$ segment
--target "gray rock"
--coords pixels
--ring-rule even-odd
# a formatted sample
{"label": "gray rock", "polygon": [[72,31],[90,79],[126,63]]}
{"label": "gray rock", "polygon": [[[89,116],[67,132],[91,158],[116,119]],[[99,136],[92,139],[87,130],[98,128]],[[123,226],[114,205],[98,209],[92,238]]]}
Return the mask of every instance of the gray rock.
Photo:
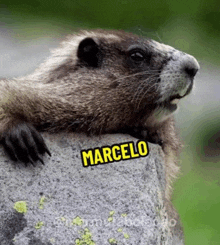
{"label": "gray rock", "polygon": [[[106,245],[111,244],[124,245],[183,244],[182,233],[177,215],[168,200],[164,199],[165,183],[165,174],[163,154],[161,148],[157,145],[149,144],[149,155],[145,157],[129,160],[96,165],[83,168],[80,150],[98,147],[136,140],[128,135],[114,134],[91,138],[81,134],[61,134],[54,135],[43,134],[46,142],[52,153],[52,157],[44,156],[45,166],[38,163],[36,167],[30,165],[26,167],[19,163],[15,163],[9,160],[1,149],[0,154],[0,241],[0,245],[76,245]],[[18,201],[23,201],[27,206],[27,213],[19,213],[14,207]]]}

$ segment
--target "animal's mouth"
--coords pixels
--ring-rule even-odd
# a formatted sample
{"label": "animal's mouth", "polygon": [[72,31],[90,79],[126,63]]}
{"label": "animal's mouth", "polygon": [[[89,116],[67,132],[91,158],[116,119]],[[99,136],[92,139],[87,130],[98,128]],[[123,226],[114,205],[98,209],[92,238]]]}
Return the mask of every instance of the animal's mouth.
{"label": "animal's mouth", "polygon": [[164,102],[164,106],[170,110],[172,112],[176,110],[177,109],[177,105],[180,100],[181,99],[188,95],[191,91],[193,86],[193,82],[191,82],[190,85],[184,93],[183,95],[180,93],[175,94],[170,96],[167,101]]}
{"label": "animal's mouth", "polygon": [[177,105],[181,98],[182,98],[185,96],[181,96],[178,94],[174,95],[172,95],[168,100],[164,102],[164,107],[166,108],[171,112],[175,111],[176,110],[178,106]]}
{"label": "animal's mouth", "polygon": [[185,97],[183,96],[181,96],[178,94],[174,95],[173,95],[169,98],[168,102],[172,104],[177,104],[181,98]]}

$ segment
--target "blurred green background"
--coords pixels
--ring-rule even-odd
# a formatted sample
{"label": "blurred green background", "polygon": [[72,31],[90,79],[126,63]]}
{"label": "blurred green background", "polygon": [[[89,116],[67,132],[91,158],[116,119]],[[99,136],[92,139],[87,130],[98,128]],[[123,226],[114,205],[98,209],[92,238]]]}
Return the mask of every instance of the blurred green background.
{"label": "blurred green background", "polygon": [[174,186],[173,202],[181,217],[185,232],[186,245],[195,245],[220,244],[220,157],[220,133],[219,129],[220,119],[220,67],[220,2],[216,0],[187,0],[183,1],[175,0],[160,1],[139,0],[113,0],[109,1],[99,0],[46,0],[18,1],[12,0],[0,1],[0,26],[13,31],[13,36],[21,42],[42,37],[53,38],[62,38],[66,34],[81,28],[105,28],[122,29],[146,36],[167,44],[193,55],[197,58],[201,66],[201,70],[196,79],[196,86],[195,91],[181,103],[180,109],[176,116],[178,128],[185,146],[181,156],[182,174]]}

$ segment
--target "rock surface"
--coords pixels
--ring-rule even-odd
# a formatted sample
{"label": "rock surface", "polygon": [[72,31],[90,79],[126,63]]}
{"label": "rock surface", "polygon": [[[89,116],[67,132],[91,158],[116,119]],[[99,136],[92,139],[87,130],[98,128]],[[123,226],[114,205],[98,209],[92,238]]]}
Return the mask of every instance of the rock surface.
{"label": "rock surface", "polygon": [[145,157],[129,160],[96,165],[85,168],[82,164],[80,150],[98,147],[136,140],[128,135],[117,134],[91,138],[80,134],[63,134],[53,135],[44,134],[45,141],[52,153],[52,157],[44,156],[45,166],[38,163],[36,167],[30,165],[26,167],[20,163],[11,162],[1,149],[0,154],[0,241],[1,245],[83,245],[106,245],[111,244],[124,245],[183,244],[175,234],[172,238],[173,227],[178,225],[175,219],[168,219],[164,201],[165,173],[162,151],[158,145],[149,144],[149,155]]}

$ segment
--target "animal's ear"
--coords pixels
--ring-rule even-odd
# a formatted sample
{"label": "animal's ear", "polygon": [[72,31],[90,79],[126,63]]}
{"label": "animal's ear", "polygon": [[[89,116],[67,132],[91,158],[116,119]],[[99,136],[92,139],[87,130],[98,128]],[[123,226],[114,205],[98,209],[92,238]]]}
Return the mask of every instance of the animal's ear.
{"label": "animal's ear", "polygon": [[96,41],[92,38],[85,38],[80,42],[77,55],[80,61],[87,65],[87,66],[96,67],[100,66],[101,62],[101,56],[102,58],[101,52],[99,46]]}

